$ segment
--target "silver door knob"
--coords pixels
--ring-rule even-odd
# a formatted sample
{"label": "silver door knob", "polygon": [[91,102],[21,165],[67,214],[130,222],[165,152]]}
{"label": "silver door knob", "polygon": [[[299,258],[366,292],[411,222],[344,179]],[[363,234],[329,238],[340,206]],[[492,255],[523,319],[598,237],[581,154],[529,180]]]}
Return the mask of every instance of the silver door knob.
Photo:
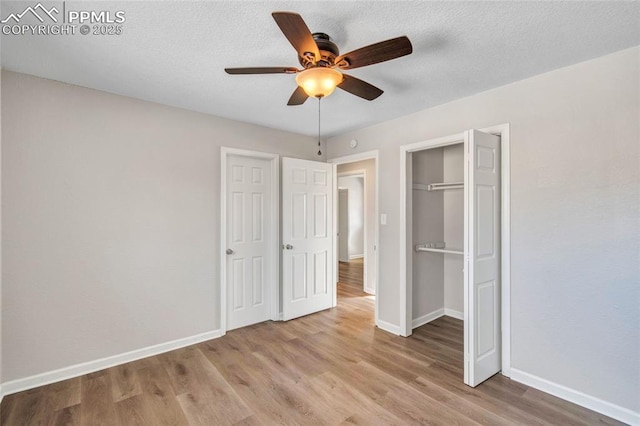
{"label": "silver door knob", "polygon": [[292,248],[294,247],[290,244],[286,244],[285,249],[290,250],[294,249]]}
{"label": "silver door knob", "polygon": [[227,249],[226,252],[227,255],[231,255],[235,253],[234,252],[232,249]]}

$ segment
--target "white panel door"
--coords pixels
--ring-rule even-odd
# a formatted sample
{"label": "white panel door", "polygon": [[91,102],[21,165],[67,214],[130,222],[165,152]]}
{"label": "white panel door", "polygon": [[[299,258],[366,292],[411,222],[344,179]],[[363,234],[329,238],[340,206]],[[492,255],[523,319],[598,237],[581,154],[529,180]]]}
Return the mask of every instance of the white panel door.
{"label": "white panel door", "polygon": [[288,320],[309,314],[332,307],[334,287],[333,237],[334,233],[333,216],[333,166],[330,164],[290,158],[282,158],[282,233],[283,255],[283,319]]}
{"label": "white panel door", "polygon": [[270,319],[271,295],[273,283],[270,282],[277,257],[273,252],[275,245],[268,228],[272,222],[271,199],[272,189],[270,160],[233,155],[229,155],[227,163],[227,192],[226,196],[227,216],[226,232],[227,236],[226,274],[227,280],[227,330],[249,325]]}
{"label": "white panel door", "polygon": [[339,189],[338,202],[338,258],[340,262],[349,262],[349,251],[348,247],[349,235],[349,216],[348,195],[349,197],[348,189]]}
{"label": "white panel door", "polygon": [[475,130],[471,130],[466,133],[465,142],[468,164],[464,171],[467,175],[465,190],[465,244],[466,266],[464,297],[465,301],[464,333],[465,339],[465,352],[464,383],[474,387],[501,370],[501,322],[500,241],[500,208],[501,204],[500,185],[501,180],[500,171],[500,137]]}

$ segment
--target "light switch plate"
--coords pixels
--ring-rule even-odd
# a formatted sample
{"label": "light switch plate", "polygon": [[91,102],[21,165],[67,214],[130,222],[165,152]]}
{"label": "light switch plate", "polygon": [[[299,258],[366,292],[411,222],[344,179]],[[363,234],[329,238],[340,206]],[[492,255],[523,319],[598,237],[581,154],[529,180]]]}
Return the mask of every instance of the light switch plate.
{"label": "light switch plate", "polygon": [[387,215],[383,213],[383,214],[380,215],[380,224],[382,225],[386,225],[387,223]]}

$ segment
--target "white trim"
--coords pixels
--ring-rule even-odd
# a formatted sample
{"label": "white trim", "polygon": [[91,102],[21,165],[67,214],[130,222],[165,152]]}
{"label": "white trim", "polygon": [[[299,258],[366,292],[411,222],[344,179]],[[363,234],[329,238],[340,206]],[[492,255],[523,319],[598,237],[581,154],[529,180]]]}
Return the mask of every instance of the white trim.
{"label": "white trim", "polygon": [[379,153],[379,150],[372,150],[364,152],[345,156],[337,157],[332,158],[327,160],[328,163],[333,163],[338,165],[341,164],[351,163],[366,160],[375,158],[377,161]]}
{"label": "white trim", "polygon": [[[360,170],[356,170],[338,173],[337,176],[338,178],[343,177],[360,177],[365,178],[366,176],[366,170],[362,169],[358,169]],[[363,161],[367,161],[365,160],[360,160]]]}
{"label": "white trim", "polygon": [[220,329],[151,346],[112,356],[74,365],[24,378],[6,382],[2,384],[3,395],[7,395],[49,384],[77,377],[94,372],[141,359],[217,338],[223,335]]}
{"label": "white trim", "polygon": [[270,153],[225,147],[221,147],[220,164],[221,175],[220,180],[220,266],[220,329],[223,335],[227,332],[227,291],[226,268],[226,242],[227,206],[226,201],[227,179],[227,160],[230,155],[242,156],[270,160],[271,166],[271,180],[272,184],[271,199],[272,222],[270,227],[273,244],[272,260],[273,270],[269,291],[269,303],[271,307],[271,319],[275,321],[281,319],[280,312],[280,300],[279,296],[280,284],[280,213],[279,209],[280,179],[279,155]]}
{"label": "white trim", "polygon": [[[375,294],[375,290],[370,289],[368,285],[369,278],[367,268],[368,260],[366,254],[368,246],[368,219],[368,214],[367,216],[369,201],[367,195],[367,181],[366,170],[361,169],[345,172],[337,173],[336,186],[339,190],[338,183],[339,177],[361,177],[363,180],[363,226],[364,230],[363,235],[363,244],[365,252],[363,254],[355,255],[349,255],[349,259],[364,258],[364,262],[365,266],[363,270],[363,291],[371,294]],[[335,223],[337,224],[338,215],[337,212],[337,200],[335,211],[336,209]],[[336,276],[335,281],[337,284],[339,271],[336,271]],[[337,249],[337,240],[336,238],[336,251]],[[337,170],[337,163],[336,165],[336,172]]]}
{"label": "white trim", "polygon": [[339,229],[338,216],[338,208],[339,202],[338,200],[339,194],[337,172],[337,165],[333,164],[332,170],[333,186],[334,184],[333,193],[333,228],[332,232],[333,244],[333,287],[334,285],[333,294],[332,307],[337,307],[337,293],[339,273],[339,260],[338,235]]}
{"label": "white trim", "polygon": [[510,206],[511,184],[510,186],[511,179],[510,132],[510,128],[509,124],[505,124],[494,129],[489,128],[489,132],[500,135],[501,139],[501,251],[501,279],[502,287],[501,310],[502,344],[502,374],[507,377],[511,377],[511,219]]}
{"label": "white trim", "polygon": [[387,322],[379,319],[377,319],[376,322],[376,326],[380,329],[395,335],[400,335],[400,327],[396,325]]}
{"label": "white trim", "polygon": [[448,316],[460,320],[464,320],[464,315],[462,312],[451,309],[446,308],[442,308],[429,313],[424,315],[418,318],[412,319],[412,330],[444,316]]}
{"label": "white trim", "polygon": [[620,421],[632,425],[640,425],[640,413],[631,410],[592,396],[571,388],[561,385],[514,368],[511,368],[511,379],[531,387],[592,410]]}
{"label": "white trim", "polygon": [[2,387],[2,384],[0,384],[0,405],[3,399],[4,395]]}
{"label": "white trim", "polygon": [[412,320],[412,330],[426,324],[439,318],[445,315],[445,309],[439,309],[437,310]]}
{"label": "white trim", "polygon": [[400,175],[399,179],[400,187],[400,212],[399,222],[400,224],[399,263],[400,307],[400,329],[403,331],[401,335],[408,338],[411,334],[410,326],[413,314],[411,300],[412,295],[407,293],[412,292],[412,286],[407,284],[412,281],[412,269],[407,267],[408,258],[407,253],[413,254],[411,250],[407,245],[412,243],[407,237],[408,228],[407,222],[413,220],[407,216],[412,213],[412,207],[406,204],[413,198],[407,197],[408,177],[412,172],[412,165],[411,154],[402,147],[400,149]]}
{"label": "white trim", "polygon": [[444,315],[447,316],[460,320],[464,320],[464,313],[459,311],[447,308],[444,308]]}
{"label": "white trim", "polygon": [[400,261],[400,327],[402,336],[407,337],[412,334],[412,323],[413,319],[412,304],[412,269],[407,265],[411,263],[411,259],[408,253],[412,253],[412,249],[407,246],[412,244],[408,237],[409,228],[408,230],[407,222],[412,210],[410,204],[411,198],[407,197],[409,187],[413,187],[408,182],[412,173],[412,162],[408,160],[413,152],[431,148],[436,148],[462,142],[464,141],[464,133],[463,133],[400,146],[400,245],[399,249]]}
{"label": "white trim", "polygon": [[[379,220],[379,168],[379,150],[373,150],[356,154],[328,159],[327,162],[334,164],[334,168],[337,177],[337,167],[338,165],[373,159],[375,167],[375,204],[374,208],[375,212],[374,224],[375,269],[374,267],[375,279],[375,288],[373,292],[368,289],[364,290],[368,293],[376,295],[374,309],[375,325],[382,329],[398,335],[401,333],[394,331],[389,331],[397,329],[397,326],[387,323],[381,324],[379,318],[379,299],[378,295],[379,287],[379,229],[380,225]],[[334,231],[334,252],[335,254],[334,263],[337,264],[337,239]],[[337,223],[337,201],[334,204],[334,223]],[[334,282],[337,282],[337,276],[338,272],[336,269],[335,273]],[[336,189],[337,187],[337,178],[336,179]],[[367,215],[365,213],[365,221]],[[337,191],[335,191],[336,195],[337,198]]]}
{"label": "white trim", "polygon": [[[497,135],[501,137],[501,260],[501,276],[502,290],[501,294],[502,358],[502,374],[510,378],[511,373],[511,313],[510,296],[511,292],[510,239],[510,127],[507,123],[480,129],[480,131]],[[458,134],[404,145],[400,146],[400,245],[399,249],[400,261],[400,325],[401,335],[405,337],[411,335],[412,313],[412,298],[411,271],[407,263],[411,261],[406,255],[413,251],[408,245],[407,228],[407,220],[410,207],[407,203],[408,175],[412,163],[407,161],[412,152],[449,145],[456,143],[463,142],[465,133]]]}

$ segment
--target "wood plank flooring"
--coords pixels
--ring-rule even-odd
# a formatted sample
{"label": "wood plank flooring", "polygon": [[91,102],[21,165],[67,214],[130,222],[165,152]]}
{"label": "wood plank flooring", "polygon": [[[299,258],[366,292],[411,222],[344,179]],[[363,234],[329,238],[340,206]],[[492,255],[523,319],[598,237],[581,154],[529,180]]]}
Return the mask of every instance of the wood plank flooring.
{"label": "wood plank flooring", "polygon": [[351,294],[353,296],[364,296],[363,289],[363,283],[364,263],[362,258],[358,259],[354,259],[349,262],[339,262],[339,281],[338,286],[345,293]]}
{"label": "wood plank flooring", "polygon": [[462,383],[462,321],[444,317],[419,328],[410,339],[394,336],[375,328],[373,322],[373,297],[362,292],[362,282],[357,282],[358,261],[340,266],[352,276],[339,285],[339,303],[337,308],[287,322],[267,322],[229,332],[224,337],[69,380],[5,397],[0,408],[0,424],[5,425],[190,425],[318,424],[413,424],[568,425],[619,424],[611,419],[517,383],[498,374],[473,390]]}

